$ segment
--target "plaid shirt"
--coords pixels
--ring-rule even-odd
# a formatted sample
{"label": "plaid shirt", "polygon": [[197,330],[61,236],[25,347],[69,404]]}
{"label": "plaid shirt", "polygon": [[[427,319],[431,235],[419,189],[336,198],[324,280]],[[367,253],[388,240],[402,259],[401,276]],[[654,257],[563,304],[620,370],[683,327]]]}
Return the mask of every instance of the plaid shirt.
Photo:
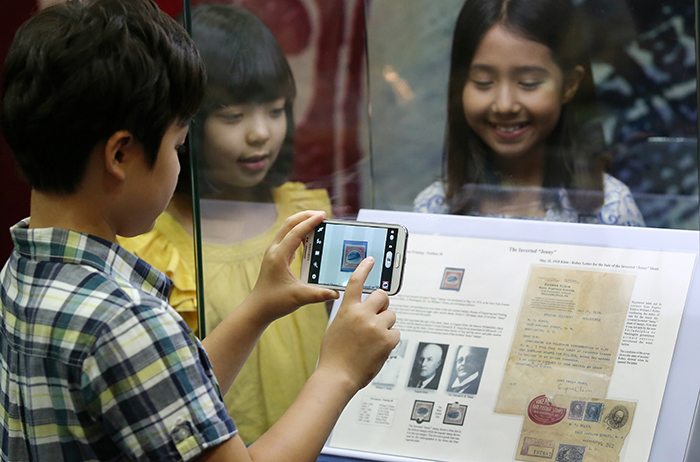
{"label": "plaid shirt", "polygon": [[166,302],[171,282],[167,277],[116,244],[89,235],[58,229],[28,229],[28,219],[11,228],[16,248],[0,274],[1,319],[0,328],[0,458],[4,461],[45,461],[190,460],[234,435],[236,429],[224,406],[206,353],[181,318]]}

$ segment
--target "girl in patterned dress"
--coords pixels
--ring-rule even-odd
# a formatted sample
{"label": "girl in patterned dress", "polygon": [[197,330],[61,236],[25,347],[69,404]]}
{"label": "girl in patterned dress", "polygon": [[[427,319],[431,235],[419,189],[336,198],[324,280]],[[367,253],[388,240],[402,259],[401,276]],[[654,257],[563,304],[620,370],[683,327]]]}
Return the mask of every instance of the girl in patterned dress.
{"label": "girl in patterned dress", "polygon": [[643,226],[644,221],[627,186],[605,172],[605,144],[601,125],[596,119],[595,92],[583,30],[570,0],[467,0],[458,17],[453,37],[448,94],[448,113],[443,161],[443,179],[434,183],[420,193],[414,201],[414,210],[419,212],[529,218],[557,221]]}

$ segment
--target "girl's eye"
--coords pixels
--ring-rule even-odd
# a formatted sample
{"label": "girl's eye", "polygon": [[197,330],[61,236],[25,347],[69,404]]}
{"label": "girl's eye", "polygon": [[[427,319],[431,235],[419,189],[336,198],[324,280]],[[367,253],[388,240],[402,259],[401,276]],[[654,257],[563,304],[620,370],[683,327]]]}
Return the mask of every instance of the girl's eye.
{"label": "girl's eye", "polygon": [[243,117],[243,113],[230,113],[228,114],[224,114],[221,116],[225,121],[230,122],[236,122],[240,121]]}
{"label": "girl's eye", "polygon": [[540,86],[543,83],[540,81],[531,81],[533,82],[527,81],[529,82],[519,82],[520,86],[526,89],[534,89]]}
{"label": "girl's eye", "polygon": [[270,116],[274,118],[278,118],[284,115],[284,107],[280,107],[282,108],[274,108],[270,110]]}
{"label": "girl's eye", "polygon": [[178,155],[183,155],[187,154],[187,146],[183,144],[184,145],[178,145],[175,147],[175,151],[176,149]]}
{"label": "girl's eye", "polygon": [[492,83],[492,81],[478,80],[472,80],[473,84],[478,88],[488,88]]}

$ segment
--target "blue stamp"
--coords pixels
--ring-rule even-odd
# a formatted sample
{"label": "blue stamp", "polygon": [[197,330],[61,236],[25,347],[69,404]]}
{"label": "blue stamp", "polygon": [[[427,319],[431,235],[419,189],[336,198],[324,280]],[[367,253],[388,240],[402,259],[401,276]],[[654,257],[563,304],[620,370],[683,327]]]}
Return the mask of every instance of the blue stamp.
{"label": "blue stamp", "polygon": [[340,272],[353,272],[365,258],[367,255],[367,249],[368,245],[367,241],[343,240],[343,251]]}
{"label": "blue stamp", "polygon": [[595,422],[600,422],[603,407],[603,403],[597,402],[588,402],[586,408],[585,412],[584,421]]}
{"label": "blue stamp", "polygon": [[555,461],[556,462],[582,462],[584,459],[585,446],[581,446],[564,444],[560,444]]}
{"label": "blue stamp", "polygon": [[585,401],[571,401],[570,406],[568,420],[582,420],[584,412],[585,406]]}
{"label": "blue stamp", "polygon": [[427,401],[415,400],[413,410],[411,416],[411,420],[415,421],[419,424],[426,422],[430,422],[434,405],[434,402]]}

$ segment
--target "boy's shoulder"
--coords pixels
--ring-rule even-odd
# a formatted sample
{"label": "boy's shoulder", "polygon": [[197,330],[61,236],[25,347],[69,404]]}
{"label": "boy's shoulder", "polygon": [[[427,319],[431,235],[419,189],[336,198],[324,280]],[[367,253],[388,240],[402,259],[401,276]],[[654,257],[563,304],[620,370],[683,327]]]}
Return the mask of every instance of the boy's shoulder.
{"label": "boy's shoulder", "polygon": [[[55,228],[31,229],[23,222],[11,229],[16,248],[2,271],[2,304],[6,313],[19,322],[8,326],[19,328],[30,323],[35,324],[34,332],[46,331],[45,335],[34,336],[34,347],[50,336],[54,345],[59,336],[62,344],[70,345],[72,349],[90,349],[103,330],[113,328],[124,321],[125,317],[140,317],[147,319],[164,314],[170,309],[166,299],[171,283],[166,276],[116,244],[85,234]],[[72,351],[72,359],[78,359]],[[55,354],[62,349],[53,349]]]}
{"label": "boy's shoulder", "polygon": [[[52,454],[63,454],[65,460],[74,460],[78,453],[81,459],[99,460],[130,459],[188,460],[235,434],[237,428],[226,412],[211,365],[202,346],[166,300],[170,284],[166,276],[116,244],[90,235],[53,228],[28,229],[25,222],[11,229],[16,248],[0,274],[0,292],[3,317],[0,323],[0,362],[10,378],[5,384],[0,381],[0,401],[22,411],[6,422],[0,417],[0,441],[5,440],[0,455],[4,461],[7,449],[11,460],[26,460],[26,446],[31,446],[39,459],[53,460]],[[8,390],[7,383],[20,384],[20,390],[47,390],[42,394],[53,399],[25,399],[25,395]],[[72,434],[79,425],[89,424],[90,439],[59,437]],[[34,431],[16,434],[9,427],[52,428],[39,439]],[[17,358],[22,360],[10,362],[2,358]]]}

